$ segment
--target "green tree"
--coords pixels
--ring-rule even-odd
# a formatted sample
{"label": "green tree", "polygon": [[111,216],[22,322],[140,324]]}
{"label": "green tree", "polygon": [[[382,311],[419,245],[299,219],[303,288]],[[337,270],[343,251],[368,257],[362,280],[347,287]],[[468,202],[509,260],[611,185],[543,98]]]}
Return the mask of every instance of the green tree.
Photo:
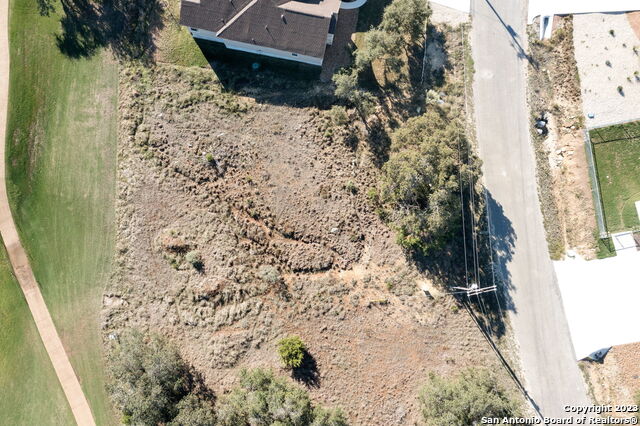
{"label": "green tree", "polygon": [[276,424],[284,426],[291,425],[307,425],[312,423],[314,415],[310,399],[305,391],[288,383],[284,379],[275,377],[271,370],[255,369],[250,371],[244,370],[240,373],[240,386],[222,399],[218,407],[218,423],[223,426],[268,425]]}
{"label": "green tree", "polygon": [[453,426],[467,426],[480,423],[482,417],[507,417],[520,415],[520,403],[498,383],[496,378],[488,369],[475,369],[471,368],[462,371],[457,377],[450,379],[444,379],[432,373],[430,374],[428,382],[421,390],[419,396],[423,417],[427,425],[432,426],[448,425]]}
{"label": "green tree", "polygon": [[187,366],[176,350],[158,336],[146,336],[137,331],[131,331],[122,334],[109,356],[109,390],[116,405],[122,411],[126,423],[137,425],[155,425],[173,420],[178,411],[176,406],[181,399],[188,394],[191,388],[190,374]]}
{"label": "green tree", "polygon": [[402,36],[397,33],[388,32],[380,29],[371,29],[364,34],[364,44],[355,51],[355,68],[360,71],[365,70],[374,60],[381,60],[386,71],[398,72],[401,68],[402,60],[398,57],[403,44]]}
{"label": "green tree", "polygon": [[425,30],[427,21],[431,13],[430,8],[424,0],[395,0],[385,8],[380,28],[387,33],[395,33],[404,36],[408,36],[411,42],[416,42],[423,37]]}
{"label": "green tree", "polygon": [[306,347],[303,341],[297,336],[285,337],[278,342],[278,351],[281,359],[284,365],[289,368],[296,368],[300,367],[304,358],[306,350]]}
{"label": "green tree", "polygon": [[380,199],[386,209],[387,216],[396,231],[399,244],[408,249],[421,251],[425,253],[446,243],[451,233],[458,229],[461,218],[461,208],[459,192],[461,178],[464,189],[480,173],[474,159],[459,158],[458,143],[463,147],[467,144],[458,121],[447,118],[445,114],[432,107],[425,115],[412,118],[392,134],[391,154],[388,162],[384,165],[380,191]]}

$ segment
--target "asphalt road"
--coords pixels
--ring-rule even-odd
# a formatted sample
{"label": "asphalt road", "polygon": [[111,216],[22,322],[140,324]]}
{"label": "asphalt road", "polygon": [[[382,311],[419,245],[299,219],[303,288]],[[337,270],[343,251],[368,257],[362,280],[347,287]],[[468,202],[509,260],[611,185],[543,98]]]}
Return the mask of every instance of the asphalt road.
{"label": "asphalt road", "polygon": [[589,405],[585,384],[576,362],[555,274],[548,253],[536,186],[534,154],[528,131],[529,116],[526,105],[526,86],[525,69],[527,64],[525,23],[527,0],[472,0],[472,46],[475,65],[474,98],[479,148],[487,191],[497,273],[508,293],[510,317],[519,348],[522,368],[528,393],[544,417],[570,417],[564,410],[565,405]]}

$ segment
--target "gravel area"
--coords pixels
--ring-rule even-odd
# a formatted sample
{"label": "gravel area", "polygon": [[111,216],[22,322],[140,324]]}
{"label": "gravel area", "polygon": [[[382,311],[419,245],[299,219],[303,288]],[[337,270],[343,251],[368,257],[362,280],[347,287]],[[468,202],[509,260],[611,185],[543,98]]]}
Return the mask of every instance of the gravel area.
{"label": "gravel area", "polygon": [[640,40],[631,26],[626,13],[574,15],[574,32],[575,54],[580,78],[583,103],[583,111],[586,117],[593,113],[594,118],[587,118],[586,123],[588,128],[610,124],[621,121],[636,119],[640,117]]}

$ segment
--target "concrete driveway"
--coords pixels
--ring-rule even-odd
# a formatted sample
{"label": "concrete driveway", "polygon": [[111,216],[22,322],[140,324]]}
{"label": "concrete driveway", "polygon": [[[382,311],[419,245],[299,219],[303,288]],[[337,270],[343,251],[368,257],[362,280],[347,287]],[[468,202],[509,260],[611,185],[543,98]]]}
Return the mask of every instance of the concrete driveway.
{"label": "concrete driveway", "polygon": [[622,344],[640,342],[640,310],[637,305],[640,300],[640,287],[638,277],[640,273],[640,252],[633,247],[631,252],[600,260],[586,261],[579,259],[554,262],[567,315],[573,343],[576,353],[576,359],[582,359],[599,350]]}
{"label": "concrete driveway", "polygon": [[534,156],[529,137],[529,117],[526,105],[526,89],[525,68],[527,64],[525,23],[527,16],[527,2],[522,0],[473,0],[472,5],[472,46],[475,65],[474,95],[479,151],[482,160],[492,228],[496,266],[509,300],[509,314],[520,351],[521,365],[529,394],[543,415],[549,417],[570,417],[563,409],[565,404],[580,405],[589,404],[583,379],[577,365],[556,279],[547,249],[537,191]]}

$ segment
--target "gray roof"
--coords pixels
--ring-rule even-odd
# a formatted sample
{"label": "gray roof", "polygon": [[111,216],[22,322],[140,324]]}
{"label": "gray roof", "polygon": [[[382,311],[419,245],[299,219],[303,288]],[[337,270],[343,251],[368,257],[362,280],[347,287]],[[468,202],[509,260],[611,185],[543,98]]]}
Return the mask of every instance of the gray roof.
{"label": "gray roof", "polygon": [[198,3],[182,0],[180,21],[182,25],[210,31],[225,39],[253,44],[319,58],[324,56],[331,18],[326,16],[319,16],[286,10],[280,6],[288,0],[202,0]]}

